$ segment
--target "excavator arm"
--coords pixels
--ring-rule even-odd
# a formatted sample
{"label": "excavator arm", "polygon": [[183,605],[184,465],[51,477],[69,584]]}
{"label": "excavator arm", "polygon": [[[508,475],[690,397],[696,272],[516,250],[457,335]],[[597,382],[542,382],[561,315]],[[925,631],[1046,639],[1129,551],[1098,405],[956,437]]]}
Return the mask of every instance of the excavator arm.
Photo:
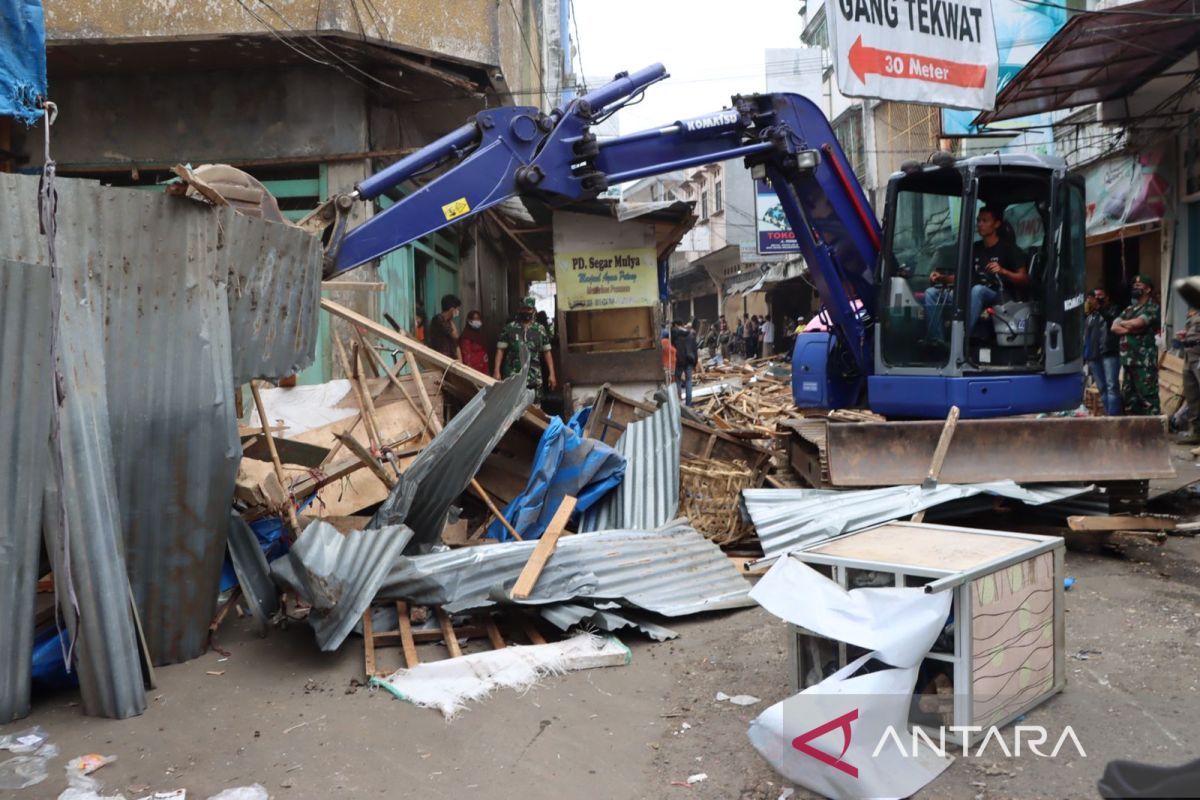
{"label": "excavator arm", "polygon": [[[314,227],[334,226],[326,253],[326,277],[341,274],[419,238],[520,195],[536,196],[553,207],[596,197],[613,184],[741,157],[756,177],[769,180],[794,231],[813,282],[832,321],[847,380],[862,382],[873,366],[871,326],[877,298],[873,275],[880,242],[879,226],[825,115],[810,100],[791,93],[736,96],[730,108],[612,139],[598,140],[591,129],[667,74],[660,64],[633,73],[618,75],[614,81],[548,114],[526,107],[497,108],[478,113],[474,120],[356,185],[353,192],[333,198],[302,223]],[[346,221],[356,202],[372,201],[405,182],[436,170],[439,174],[353,230]]]}

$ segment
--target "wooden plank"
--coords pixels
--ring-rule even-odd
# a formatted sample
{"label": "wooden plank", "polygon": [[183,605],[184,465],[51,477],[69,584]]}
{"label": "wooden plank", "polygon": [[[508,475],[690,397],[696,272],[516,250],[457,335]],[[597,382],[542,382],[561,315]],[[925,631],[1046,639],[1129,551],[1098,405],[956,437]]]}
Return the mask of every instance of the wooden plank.
{"label": "wooden plank", "polygon": [[494,650],[503,649],[506,645],[503,637],[498,627],[490,613],[485,612],[483,616],[483,625],[490,643]]}
{"label": "wooden plank", "polygon": [[[269,432],[269,423],[257,384],[251,380],[250,385],[252,394],[263,428],[263,434],[266,440],[274,469],[280,485],[286,487],[287,483],[279,457],[274,444],[274,440]],[[287,514],[288,523],[296,538],[300,536],[301,532],[295,509],[295,504],[288,498],[284,504]]]}
{"label": "wooden plank", "polygon": [[390,475],[374,455],[353,437],[347,434],[337,434],[338,438],[348,450],[361,460],[367,467],[382,483],[389,490],[395,487],[398,479]]}
{"label": "wooden plank", "polygon": [[363,628],[364,650],[364,668],[366,677],[369,678],[376,676],[376,656],[375,651],[376,641],[373,629],[372,616],[372,610],[369,606],[368,609],[364,612],[362,622]]}
{"label": "wooden plank", "polygon": [[381,293],[386,289],[386,284],[382,282],[328,281],[322,281],[321,286],[322,291],[331,290],[344,290],[361,291],[377,293]]}
{"label": "wooden plank", "polygon": [[528,616],[521,612],[517,612],[517,616],[520,624],[526,636],[532,644],[547,644],[546,640],[538,630]]}
{"label": "wooden plank", "polygon": [[[923,485],[928,489],[936,486],[950,445],[956,428],[960,413],[958,406],[953,405],[947,416],[931,461],[931,466]],[[921,510],[912,515],[911,522],[922,523],[925,516],[925,510]]]}
{"label": "wooden plank", "polygon": [[362,328],[366,331],[382,339],[395,343],[414,355],[421,362],[464,379],[477,387],[490,386],[498,382],[492,378],[458,361],[430,348],[406,335],[392,330],[352,310],[330,300],[321,298],[321,307],[330,313]]}
{"label": "wooden plank", "polygon": [[451,658],[455,658],[462,655],[461,649],[457,641],[457,637],[449,616],[441,606],[435,606],[434,609],[438,621],[441,634]]}
{"label": "wooden plank", "polygon": [[556,547],[557,543],[577,503],[575,496],[565,495],[548,526],[530,556],[513,587],[512,594],[513,599],[527,599],[532,592],[541,573]]}
{"label": "wooden plank", "polygon": [[398,615],[398,630],[400,634],[402,648],[406,666],[411,669],[419,664],[409,613],[406,601],[397,601],[395,605]]}
{"label": "wooden plank", "polygon": [[969,531],[903,523],[894,523],[839,537],[829,542],[810,548],[809,552],[863,561],[892,564],[902,567],[922,567],[949,572],[963,571],[1038,546],[1040,542],[990,533],[974,533]]}
{"label": "wooden plank", "polygon": [[1174,530],[1177,524],[1176,520],[1168,518],[1156,517],[1121,516],[1068,516],[1068,527],[1074,531],[1151,531]]}

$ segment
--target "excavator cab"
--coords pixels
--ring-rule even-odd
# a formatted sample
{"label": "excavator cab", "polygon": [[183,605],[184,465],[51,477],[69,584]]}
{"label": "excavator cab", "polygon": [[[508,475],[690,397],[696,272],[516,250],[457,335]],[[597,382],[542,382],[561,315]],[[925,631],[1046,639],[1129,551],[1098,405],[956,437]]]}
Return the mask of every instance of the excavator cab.
{"label": "excavator cab", "polygon": [[1081,402],[1085,211],[1082,179],[1069,173],[1061,159],[1016,155],[993,155],[908,168],[890,178],[877,285],[880,293],[875,331],[875,371],[867,383],[871,408],[884,414],[927,416],[941,406],[958,405],[964,417],[998,416],[1074,408]]}

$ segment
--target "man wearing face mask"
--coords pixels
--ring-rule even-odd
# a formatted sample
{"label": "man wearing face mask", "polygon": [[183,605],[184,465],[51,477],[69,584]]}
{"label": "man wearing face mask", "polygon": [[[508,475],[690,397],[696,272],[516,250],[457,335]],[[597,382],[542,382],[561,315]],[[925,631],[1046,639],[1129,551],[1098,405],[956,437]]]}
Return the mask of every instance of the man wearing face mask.
{"label": "man wearing face mask", "polygon": [[464,364],[484,374],[489,374],[489,355],[482,331],[483,323],[481,313],[477,310],[472,310],[468,315],[466,328],[461,333],[459,340],[459,346]]}
{"label": "man wearing face mask", "polygon": [[1156,415],[1160,414],[1158,375],[1158,350],[1155,339],[1161,320],[1159,307],[1152,297],[1153,279],[1143,274],[1135,277],[1131,294],[1132,304],[1124,310],[1112,324],[1111,331],[1120,337],[1119,350],[1123,370],[1122,397],[1125,413],[1132,415]]}
{"label": "man wearing face mask", "polygon": [[1118,337],[1110,330],[1118,314],[1110,302],[1107,293],[1102,289],[1094,289],[1089,300],[1091,308],[1085,319],[1085,354],[1089,371],[1100,393],[1106,416],[1120,416],[1122,409],[1118,379],[1120,364]]}
{"label": "man wearing face mask", "polygon": [[536,402],[540,402],[542,382],[542,356],[545,360],[549,389],[554,390],[557,386],[556,374],[548,332],[534,320],[535,298],[527,297],[518,311],[515,320],[505,326],[497,343],[495,358],[494,377],[500,379],[519,373],[523,364],[528,362],[527,386],[537,393]]}
{"label": "man wearing face mask", "polygon": [[441,304],[442,312],[430,319],[427,341],[428,346],[449,357],[461,360],[461,354],[459,350],[459,333],[455,320],[459,314],[462,306],[461,300],[451,293],[442,297]]}

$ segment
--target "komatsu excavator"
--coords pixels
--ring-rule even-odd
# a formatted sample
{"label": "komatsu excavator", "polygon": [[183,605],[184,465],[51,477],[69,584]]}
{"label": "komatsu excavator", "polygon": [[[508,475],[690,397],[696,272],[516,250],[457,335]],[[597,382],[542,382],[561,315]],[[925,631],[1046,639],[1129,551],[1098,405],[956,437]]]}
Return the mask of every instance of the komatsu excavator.
{"label": "komatsu excavator", "polygon": [[[607,188],[648,176],[737,158],[775,190],[831,324],[829,332],[798,335],[793,358],[793,398],[800,407],[831,409],[866,406],[888,422],[828,425],[819,442],[827,484],[867,486],[922,483],[945,418],[954,406],[962,416],[941,472],[944,482],[975,482],[1008,478],[1023,482],[1136,481],[1172,475],[1163,418],[1079,418],[1030,416],[1079,407],[1084,389],[1082,346],[1085,248],[1084,182],[1058,158],[991,154],[958,161],[947,155],[907,166],[889,179],[881,226],[826,117],[812,101],[794,94],[737,95],[729,108],[617,138],[599,140],[590,128],[667,76],[662,64],[615,77],[613,82],[548,113],[529,107],[498,107],[480,112],[468,123],[327,201],[300,224],[326,236],[326,277],[342,274],[427,234],[471,217],[512,197],[533,196],[552,207],[594,198]],[[984,207],[1001,216],[1001,234],[1018,255],[1027,277],[1019,293],[997,283],[989,304],[972,320],[972,291],[990,278],[973,257],[977,214]],[[430,175],[425,183],[355,228],[348,223],[355,204],[373,202],[405,181]]]}

